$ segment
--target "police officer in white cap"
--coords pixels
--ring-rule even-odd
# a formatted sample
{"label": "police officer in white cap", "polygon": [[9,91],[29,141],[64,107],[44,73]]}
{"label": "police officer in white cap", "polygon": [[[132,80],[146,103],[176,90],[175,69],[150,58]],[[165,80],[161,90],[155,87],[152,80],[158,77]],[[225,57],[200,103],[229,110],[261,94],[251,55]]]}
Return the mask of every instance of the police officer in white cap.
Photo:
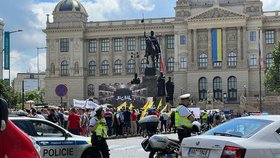
{"label": "police officer in white cap", "polygon": [[185,95],[181,95],[180,98],[181,102],[177,108],[175,115],[175,125],[177,129],[178,133],[178,137],[180,141],[181,143],[183,139],[183,138],[192,136],[191,135],[192,127],[192,123],[195,119],[194,115],[191,112],[188,108],[187,108],[190,103],[190,94],[183,94]]}

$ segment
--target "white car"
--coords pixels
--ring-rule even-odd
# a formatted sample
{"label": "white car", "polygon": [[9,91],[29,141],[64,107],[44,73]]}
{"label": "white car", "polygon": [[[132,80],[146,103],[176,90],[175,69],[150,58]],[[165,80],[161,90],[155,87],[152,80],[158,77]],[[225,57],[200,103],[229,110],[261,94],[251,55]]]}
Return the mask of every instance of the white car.
{"label": "white car", "polygon": [[91,139],[88,137],[84,137],[72,134],[66,130],[59,126],[47,120],[38,118],[20,117],[9,117],[10,120],[18,127],[34,139],[41,149],[40,154],[42,158],[90,158],[92,151]]}
{"label": "white car", "polygon": [[184,138],[181,144],[182,158],[280,158],[280,115],[268,115],[266,116],[252,116],[237,118],[230,121],[222,124],[212,129],[201,135],[187,138]]}

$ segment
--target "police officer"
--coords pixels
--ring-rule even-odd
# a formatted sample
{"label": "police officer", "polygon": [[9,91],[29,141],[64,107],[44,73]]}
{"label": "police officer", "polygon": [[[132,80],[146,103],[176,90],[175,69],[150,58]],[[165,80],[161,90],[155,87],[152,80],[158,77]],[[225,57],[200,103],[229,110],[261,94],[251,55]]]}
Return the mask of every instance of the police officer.
{"label": "police officer", "polygon": [[192,129],[192,123],[195,119],[194,115],[191,112],[188,108],[187,108],[190,103],[190,94],[185,94],[180,96],[181,103],[180,104],[177,108],[175,115],[175,125],[177,129],[178,133],[178,137],[180,141],[181,143],[183,139],[183,138],[192,136],[191,135]]}
{"label": "police officer", "polygon": [[109,150],[106,140],[107,136],[107,132],[108,128],[106,124],[106,121],[104,117],[104,112],[102,107],[100,106],[95,109],[95,117],[93,117],[91,118],[89,127],[91,134],[91,140],[93,149],[93,153],[92,157],[95,158],[100,158],[100,151],[102,154],[103,158],[108,158],[110,157]]}

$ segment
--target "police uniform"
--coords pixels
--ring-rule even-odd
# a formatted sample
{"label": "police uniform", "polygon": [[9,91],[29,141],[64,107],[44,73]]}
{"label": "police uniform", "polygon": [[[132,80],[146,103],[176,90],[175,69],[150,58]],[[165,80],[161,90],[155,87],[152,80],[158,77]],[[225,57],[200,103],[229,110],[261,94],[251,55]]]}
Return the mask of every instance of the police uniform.
{"label": "police uniform", "polygon": [[99,158],[100,157],[99,152],[101,151],[103,155],[103,158],[108,158],[110,157],[109,150],[106,140],[107,136],[107,132],[108,128],[106,122],[106,121],[103,117],[100,121],[97,117],[92,117],[90,121],[90,127],[94,127],[97,123],[97,127],[91,134],[91,139],[93,150],[93,155],[91,155],[95,158]]}
{"label": "police uniform", "polygon": [[[192,136],[191,135],[192,125],[192,121],[191,121],[187,118],[192,114],[190,110],[182,104],[180,104],[177,108],[175,115],[175,125],[177,129],[178,133],[178,137],[180,141],[181,143],[183,139],[183,138]],[[181,100],[186,99],[188,99],[190,96],[190,94],[185,94],[181,96],[180,97]]]}

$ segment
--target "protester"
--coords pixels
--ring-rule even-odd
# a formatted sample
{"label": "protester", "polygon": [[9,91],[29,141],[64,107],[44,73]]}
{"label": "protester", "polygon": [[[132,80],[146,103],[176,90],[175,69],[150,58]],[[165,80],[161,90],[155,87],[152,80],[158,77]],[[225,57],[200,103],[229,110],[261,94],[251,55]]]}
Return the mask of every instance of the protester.
{"label": "protester", "polygon": [[75,108],[73,108],[70,110],[70,114],[69,114],[67,127],[68,131],[72,133],[73,134],[79,135],[80,131],[80,118],[78,114],[77,113]]}

